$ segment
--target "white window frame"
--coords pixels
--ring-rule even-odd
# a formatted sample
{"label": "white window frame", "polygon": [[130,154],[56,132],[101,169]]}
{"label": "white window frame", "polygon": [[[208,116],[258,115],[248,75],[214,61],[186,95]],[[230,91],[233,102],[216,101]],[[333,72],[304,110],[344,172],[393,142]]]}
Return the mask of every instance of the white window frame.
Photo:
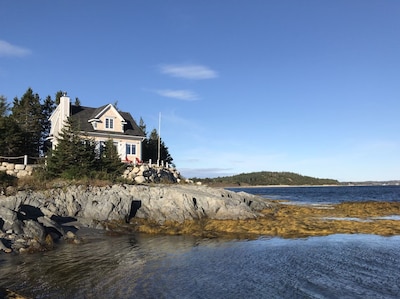
{"label": "white window frame", "polygon": [[105,128],[111,130],[115,129],[114,128],[114,118],[108,117],[106,117],[105,120]]}
{"label": "white window frame", "polygon": [[136,155],[136,144],[128,143],[127,142],[125,146],[126,150],[126,155]]}

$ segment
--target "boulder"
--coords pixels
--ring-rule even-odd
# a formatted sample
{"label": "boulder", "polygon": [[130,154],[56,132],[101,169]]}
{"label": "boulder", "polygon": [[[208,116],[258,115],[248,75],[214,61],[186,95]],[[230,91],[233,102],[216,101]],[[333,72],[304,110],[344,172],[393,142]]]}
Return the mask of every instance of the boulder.
{"label": "boulder", "polygon": [[14,169],[7,169],[6,172],[7,175],[16,176],[16,171],[15,173]]}
{"label": "boulder", "polygon": [[28,238],[38,240],[36,241],[43,242],[45,239],[45,230],[43,226],[37,222],[33,220],[27,220],[25,221],[24,222],[23,231],[25,236]]}
{"label": "boulder", "polygon": [[50,229],[60,237],[66,234],[65,233],[65,232],[61,225],[60,225],[56,222],[52,220],[46,216],[42,216],[37,218],[38,222],[44,226],[45,228]]}
{"label": "boulder", "polygon": [[18,220],[16,212],[6,207],[4,207],[0,206],[0,229],[4,231],[11,230],[14,223],[14,222]]}
{"label": "boulder", "polygon": [[13,163],[8,163],[4,166],[6,166],[7,170],[14,170],[15,168],[15,164]]}
{"label": "boulder", "polygon": [[141,165],[139,169],[140,169],[140,172],[144,173],[142,172],[147,171],[151,168],[147,165],[143,164],[144,165]]}
{"label": "boulder", "polygon": [[28,172],[25,170],[19,170],[16,174],[17,178],[22,178],[28,176]]}
{"label": "boulder", "polygon": [[34,169],[33,165],[27,165],[26,164],[25,169],[28,173],[32,173],[33,169]]}
{"label": "boulder", "polygon": [[136,176],[134,179],[136,183],[141,184],[145,183],[146,182],[146,178],[143,176]]}
{"label": "boulder", "polygon": [[25,170],[25,165],[23,164],[15,164],[14,169],[17,170]]}

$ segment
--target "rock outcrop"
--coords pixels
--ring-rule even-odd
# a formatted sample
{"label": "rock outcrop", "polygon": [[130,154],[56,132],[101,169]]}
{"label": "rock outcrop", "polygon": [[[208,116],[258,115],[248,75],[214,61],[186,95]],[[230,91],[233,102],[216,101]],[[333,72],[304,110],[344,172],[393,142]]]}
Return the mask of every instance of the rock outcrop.
{"label": "rock outcrop", "polygon": [[180,183],[182,179],[179,171],[175,168],[162,165],[160,166],[145,163],[140,165],[129,165],[126,169],[122,175],[122,177],[126,179],[139,184],[148,183]]}
{"label": "rock outcrop", "polygon": [[19,192],[13,196],[0,196],[0,248],[4,251],[16,250],[20,251],[29,248],[44,248],[51,247],[55,241],[65,238],[69,238],[76,241],[71,233],[71,225],[67,231],[64,224],[76,221],[87,227],[102,228],[105,223],[112,221],[123,221],[128,222],[133,218],[144,219],[161,225],[167,221],[182,223],[188,220],[212,219],[221,220],[228,219],[235,220],[256,218],[260,216],[260,211],[271,206],[267,200],[247,193],[237,193],[225,190],[193,185],[176,185],[151,186],[139,185],[116,185],[105,187],[72,186],[52,189],[36,192]]}

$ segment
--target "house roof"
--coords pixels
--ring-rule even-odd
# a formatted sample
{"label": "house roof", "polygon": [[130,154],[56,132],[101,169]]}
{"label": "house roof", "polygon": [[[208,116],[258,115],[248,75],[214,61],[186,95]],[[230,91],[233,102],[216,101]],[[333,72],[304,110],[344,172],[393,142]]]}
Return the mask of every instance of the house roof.
{"label": "house roof", "polygon": [[126,122],[124,126],[124,132],[116,132],[100,130],[95,130],[92,125],[88,120],[92,119],[98,115],[107,105],[96,108],[81,106],[71,105],[71,118],[76,121],[78,126],[81,131],[90,132],[94,132],[103,133],[109,135],[122,135],[134,136],[145,137],[144,133],[138,126],[129,112],[124,112],[118,111],[121,116]]}

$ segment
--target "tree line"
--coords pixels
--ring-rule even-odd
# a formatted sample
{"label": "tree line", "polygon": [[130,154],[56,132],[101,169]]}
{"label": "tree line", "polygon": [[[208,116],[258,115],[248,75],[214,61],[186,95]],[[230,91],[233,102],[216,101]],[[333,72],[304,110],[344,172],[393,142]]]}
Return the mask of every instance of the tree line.
{"label": "tree line", "polygon": [[49,118],[55,107],[55,101],[49,95],[43,102],[40,98],[38,94],[33,92],[31,88],[28,89],[21,98],[15,97],[11,106],[7,101],[6,97],[0,95],[0,155],[8,157],[27,155],[34,158],[43,156],[47,149],[46,139],[50,130],[50,125]]}
{"label": "tree line", "polygon": [[298,185],[336,185],[340,183],[336,180],[332,179],[328,179],[316,178],[308,176],[304,176],[299,174],[288,172],[275,172],[264,171],[260,172],[244,173],[237,175],[213,178],[203,178],[205,179],[194,178],[194,180],[199,181],[211,185],[218,185],[241,186],[257,186],[280,185],[289,185],[293,186]]}
{"label": "tree line", "polygon": [[[47,156],[46,166],[47,176],[54,177],[64,177],[69,178],[74,177],[90,176],[96,173],[120,173],[122,164],[111,139],[106,142],[104,151],[100,154],[96,153],[94,141],[79,131],[77,125],[69,119],[68,124],[63,130],[59,138],[57,147],[53,150],[47,140],[51,126],[49,118],[59,103],[62,91],[56,92],[55,97],[48,96],[43,100],[30,87],[20,98],[15,97],[10,105],[5,96],[0,96],[0,156],[7,157],[16,157],[28,154],[31,164]],[[155,128],[148,134],[143,120],[141,117],[139,126],[146,136],[142,144],[142,160],[147,160],[157,161],[158,155],[158,145],[159,135]],[[160,159],[171,164],[173,160],[164,142],[160,138]],[[80,105],[80,100],[75,98],[75,105]]]}

